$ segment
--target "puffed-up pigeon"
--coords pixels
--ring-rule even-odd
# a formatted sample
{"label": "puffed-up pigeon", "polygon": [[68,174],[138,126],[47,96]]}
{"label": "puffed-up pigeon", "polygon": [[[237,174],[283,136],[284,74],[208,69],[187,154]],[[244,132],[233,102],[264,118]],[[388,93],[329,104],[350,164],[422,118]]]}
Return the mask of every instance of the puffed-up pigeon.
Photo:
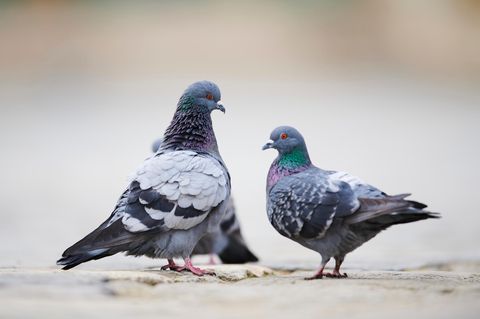
{"label": "puffed-up pigeon", "polygon": [[200,240],[193,251],[193,255],[216,254],[222,262],[226,264],[241,264],[249,262],[257,262],[258,258],[253,254],[247,245],[242,235],[239,221],[236,216],[236,212],[234,202],[231,197],[227,206],[225,215],[219,227],[213,233],[209,233]]}
{"label": "puffed-up pigeon", "polygon": [[[198,242],[193,251],[192,255],[203,255],[207,254],[212,255],[217,255],[224,264],[241,264],[249,262],[257,262],[258,258],[253,254],[247,245],[243,237],[239,221],[236,215],[236,209],[234,203],[233,197],[231,196],[226,207],[226,213],[218,228],[212,233],[207,234]],[[152,152],[155,153],[161,148],[163,141],[162,137],[152,143]]]}
{"label": "puffed-up pigeon", "polygon": [[[269,170],[267,178],[267,215],[272,226],[282,235],[320,254],[322,259],[319,271],[311,279],[320,279],[323,275],[335,278],[344,278],[346,274],[340,274],[340,267],[346,255],[377,235],[381,231],[393,225],[407,223],[430,218],[440,218],[439,214],[424,210],[427,206],[421,203],[405,199],[411,194],[404,194],[391,196],[347,173],[323,170],[312,164],[304,139],[295,128],[287,126],[277,127],[271,134],[270,140],[262,149],[276,149],[278,153]],[[324,274],[324,267],[333,256],[335,260],[335,267],[332,273]]]}
{"label": "puffed-up pigeon", "polygon": [[[110,217],[95,230],[65,251],[57,263],[69,269],[87,261],[101,258],[122,252],[129,255],[168,259],[168,265],[161,268],[177,271],[187,270],[200,276],[209,272],[193,266],[190,259],[193,250],[199,240],[205,235],[217,229],[225,213],[230,194],[230,175],[219,153],[216,138],[212,127],[211,112],[215,110],[226,111],[220,101],[220,90],[213,82],[201,81],[189,86],[180,98],[173,118],[164,135],[162,147],[151,157],[145,160],[131,177],[128,187],[118,201]],[[184,258],[185,266],[175,265],[173,258]]]}

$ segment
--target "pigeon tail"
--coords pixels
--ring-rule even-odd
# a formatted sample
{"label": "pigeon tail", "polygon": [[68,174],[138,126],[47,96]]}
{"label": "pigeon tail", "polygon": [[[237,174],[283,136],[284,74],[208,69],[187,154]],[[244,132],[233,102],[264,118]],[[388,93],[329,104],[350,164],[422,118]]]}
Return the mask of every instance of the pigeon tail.
{"label": "pigeon tail", "polygon": [[57,261],[57,265],[61,265],[65,267],[61,268],[64,270],[68,270],[77,266],[82,263],[92,260],[94,260],[109,256],[115,254],[108,251],[110,250],[105,248],[103,249],[98,249],[87,252],[64,256]]}
{"label": "pigeon tail", "polygon": [[431,212],[414,209],[409,209],[407,210],[383,215],[366,220],[353,225],[356,228],[377,233],[390,227],[390,226],[409,223],[427,219],[437,219],[441,217],[439,213],[435,213]]}
{"label": "pigeon tail", "polygon": [[410,208],[375,216],[373,217],[356,223],[350,224],[350,228],[360,240],[363,243],[371,239],[381,232],[392,226],[396,225],[409,223],[433,218],[436,219],[441,217],[440,214],[422,210],[411,206]]}
{"label": "pigeon tail", "polygon": [[239,240],[233,236],[228,236],[228,241],[227,245],[218,255],[221,261],[225,264],[242,264],[250,262],[257,262],[258,258],[251,252],[244,242]]}
{"label": "pigeon tail", "polygon": [[[359,210],[357,212],[346,218],[345,222],[348,224],[356,224],[364,221],[371,220],[384,216],[394,216],[401,213],[402,215],[401,220],[410,219],[416,219],[414,221],[421,216],[426,217],[420,219],[433,218],[440,218],[439,214],[429,212],[422,210],[428,207],[422,203],[404,199],[410,194],[401,194],[403,195],[390,196],[386,196],[382,198],[359,198],[360,206]],[[437,217],[430,217],[435,216]]]}
{"label": "pigeon tail", "polygon": [[61,258],[57,261],[57,265],[64,265],[64,270],[70,269],[80,264],[88,261],[102,258],[113,255],[120,252],[130,250],[136,246],[132,242],[133,233],[126,232],[120,219],[110,224],[110,218],[96,229],[79,241],[70,247],[63,253]]}

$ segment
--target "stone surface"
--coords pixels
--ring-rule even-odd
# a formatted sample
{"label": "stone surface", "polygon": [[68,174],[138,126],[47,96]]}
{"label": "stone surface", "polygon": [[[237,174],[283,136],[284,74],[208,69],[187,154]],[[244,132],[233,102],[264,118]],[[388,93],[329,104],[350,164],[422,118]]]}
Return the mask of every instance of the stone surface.
{"label": "stone surface", "polygon": [[[116,271],[75,270],[66,272],[52,269],[0,269],[0,318],[132,318],[160,318],[164,317],[191,318],[243,318],[247,317],[308,318],[326,317],[331,318],[403,318],[407,317],[424,318],[476,318],[480,309],[480,263],[473,262],[464,264],[432,265],[409,271],[368,271],[350,270],[348,279],[327,279],[312,281],[303,280],[314,270],[275,270],[255,265],[221,265],[204,267],[216,271],[216,276],[197,277],[187,273],[177,273],[155,269]],[[457,271],[445,271],[441,269],[454,269]]]}

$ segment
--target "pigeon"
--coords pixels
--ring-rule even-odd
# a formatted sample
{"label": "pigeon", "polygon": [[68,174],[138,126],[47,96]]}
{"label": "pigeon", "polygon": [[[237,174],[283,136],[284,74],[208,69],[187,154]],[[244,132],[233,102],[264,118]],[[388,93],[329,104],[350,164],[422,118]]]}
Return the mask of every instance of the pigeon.
{"label": "pigeon", "polygon": [[[346,278],[347,274],[341,274],[340,269],[346,255],[374,237],[380,232],[393,225],[408,223],[431,218],[440,218],[439,214],[424,210],[427,206],[421,203],[405,199],[411,194],[390,196],[380,190],[345,172],[329,171],[317,167],[311,162],[304,139],[294,127],[282,126],[273,130],[268,143],[263,146],[263,150],[274,149],[278,150],[278,155],[271,165],[268,173],[266,190],[267,196],[267,213],[269,221],[278,233],[321,255],[321,264],[317,273],[312,277],[305,279],[320,279],[324,276],[335,278]],[[332,257],[335,259],[335,267],[332,273],[324,273],[324,268]]]}
{"label": "pigeon", "polygon": [[[121,196],[109,218],[96,229],[65,251],[57,263],[66,270],[88,261],[102,258],[121,252],[135,256],[146,256],[154,258],[166,258],[168,262],[161,270],[187,271],[199,276],[212,273],[193,266],[190,257],[195,246],[203,236],[216,230],[225,214],[230,195],[230,175],[220,155],[212,125],[211,112],[217,109],[225,113],[225,108],[220,102],[220,91],[216,84],[208,81],[200,81],[189,86],[180,97],[174,116],[164,135],[162,147],[152,156],[143,162],[130,178],[128,187]],[[173,258],[183,258],[184,266],[177,265]]]}
{"label": "pigeon", "polygon": [[232,197],[227,205],[226,213],[219,227],[212,233],[208,234],[199,241],[193,251],[193,255],[212,254],[217,255],[222,262],[226,264],[241,264],[251,262],[257,262],[258,258],[254,255],[248,247],[242,235],[239,222],[236,216],[236,211]]}
{"label": "pigeon", "polygon": [[[218,228],[213,233],[205,235],[194,248],[192,255],[205,255],[203,254],[217,255],[224,264],[241,264],[249,262],[257,262],[258,258],[254,255],[248,247],[242,235],[240,224],[236,216],[236,212],[233,197],[230,197],[226,209],[225,215]],[[152,145],[152,152],[155,153],[159,150],[163,142],[163,138],[158,138]],[[214,263],[212,257],[210,262]]]}

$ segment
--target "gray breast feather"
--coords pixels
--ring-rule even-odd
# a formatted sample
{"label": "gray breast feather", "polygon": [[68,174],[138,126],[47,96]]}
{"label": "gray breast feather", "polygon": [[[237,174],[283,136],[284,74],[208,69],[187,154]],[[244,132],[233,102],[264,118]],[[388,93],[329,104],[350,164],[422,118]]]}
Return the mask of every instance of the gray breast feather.
{"label": "gray breast feather", "polygon": [[227,172],[219,161],[206,155],[200,154],[190,151],[174,151],[166,153],[160,153],[146,160],[131,177],[127,203],[122,216],[122,221],[126,229],[131,232],[141,232],[153,229],[163,230],[176,229],[189,229],[201,223],[208,215],[211,210],[219,205],[229,196],[229,180]]}

